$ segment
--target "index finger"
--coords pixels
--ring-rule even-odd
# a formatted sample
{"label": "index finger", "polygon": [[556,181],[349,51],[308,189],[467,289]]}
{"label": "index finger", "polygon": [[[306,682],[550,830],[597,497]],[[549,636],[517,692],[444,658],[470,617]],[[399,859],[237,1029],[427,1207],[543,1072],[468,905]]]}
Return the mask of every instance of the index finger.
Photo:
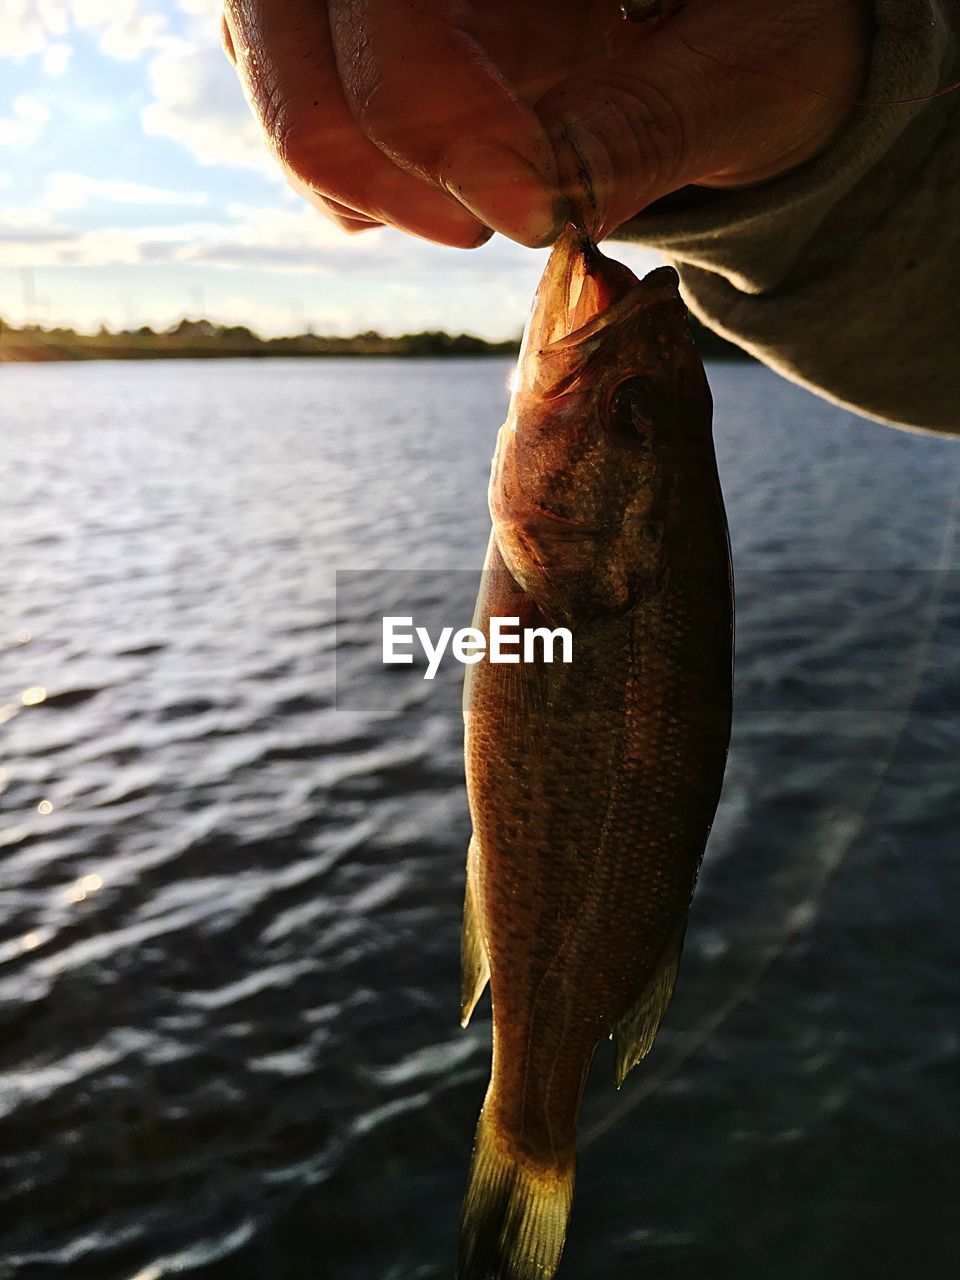
{"label": "index finger", "polygon": [[525,244],[538,245],[554,240],[568,208],[559,188],[553,148],[536,113],[526,105],[464,24],[464,6],[452,0],[343,0],[330,6],[330,21],[336,60],[345,97],[362,133],[405,170],[450,192],[485,224]]}
{"label": "index finger", "polygon": [[422,237],[457,247],[471,247],[489,235],[476,219],[447,193],[427,185],[393,163],[359,131],[343,95],[335,62],[325,4],[312,0],[225,0],[224,15],[227,47],[261,126],[298,190],[323,204],[345,228],[354,229],[383,222]]}

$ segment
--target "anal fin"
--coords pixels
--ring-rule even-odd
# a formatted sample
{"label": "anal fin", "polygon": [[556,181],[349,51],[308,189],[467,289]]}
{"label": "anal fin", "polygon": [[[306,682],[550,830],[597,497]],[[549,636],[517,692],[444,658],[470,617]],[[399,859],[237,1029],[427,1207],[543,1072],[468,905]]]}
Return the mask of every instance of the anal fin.
{"label": "anal fin", "polygon": [[488,981],[490,972],[480,924],[478,881],[478,849],[476,838],[472,838],[468,849],[464,911],[461,944],[461,1026],[466,1028],[474,1008]]}
{"label": "anal fin", "polygon": [[619,1089],[629,1072],[650,1052],[674,990],[685,931],[685,924],[677,936],[664,950],[659,967],[635,1005],[620,1021],[614,1029],[615,1068],[616,1084]]}

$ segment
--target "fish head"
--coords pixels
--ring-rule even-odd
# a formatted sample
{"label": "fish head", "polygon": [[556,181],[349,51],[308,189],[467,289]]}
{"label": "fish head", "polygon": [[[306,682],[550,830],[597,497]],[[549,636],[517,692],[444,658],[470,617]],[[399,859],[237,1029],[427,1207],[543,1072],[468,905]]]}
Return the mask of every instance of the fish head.
{"label": "fish head", "polygon": [[512,576],[549,616],[568,619],[627,610],[662,581],[670,558],[672,536],[684,541],[679,515],[685,479],[716,474],[711,431],[712,403],[701,360],[691,337],[686,309],[679,295],[677,274],[671,267],[658,267],[641,280],[627,267],[604,256],[583,232],[571,226],[554,247],[536,294],[522,345],[508,417],[500,432],[490,483],[489,501],[498,548]]}

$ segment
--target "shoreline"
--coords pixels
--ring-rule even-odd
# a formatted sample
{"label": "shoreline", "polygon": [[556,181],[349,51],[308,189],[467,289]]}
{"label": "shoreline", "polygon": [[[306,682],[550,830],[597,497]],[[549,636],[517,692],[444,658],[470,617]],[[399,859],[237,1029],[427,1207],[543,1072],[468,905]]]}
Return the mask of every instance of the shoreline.
{"label": "shoreline", "polygon": [[[70,329],[32,326],[16,329],[0,321],[0,363],[59,363],[103,360],[236,359],[264,359],[283,358],[316,359],[335,357],[365,358],[516,357],[520,339],[494,342],[469,334],[452,335],[442,331],[427,331],[390,338],[373,331],[345,337],[305,334],[264,339],[245,326],[219,327],[208,321],[183,320],[172,329],[159,333],[147,327],[115,333],[105,330],[89,336]],[[692,319],[693,333],[704,359],[751,360],[749,355]]]}

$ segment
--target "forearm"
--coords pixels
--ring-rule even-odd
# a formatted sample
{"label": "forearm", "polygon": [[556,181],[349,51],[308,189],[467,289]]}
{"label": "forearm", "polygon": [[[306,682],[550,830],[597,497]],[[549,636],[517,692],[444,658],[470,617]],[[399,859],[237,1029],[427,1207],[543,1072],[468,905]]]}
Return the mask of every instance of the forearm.
{"label": "forearm", "polygon": [[679,268],[689,304],[702,319],[784,375],[862,413],[900,425],[960,434],[960,93],[894,105],[894,100],[923,98],[960,77],[957,6],[932,0],[875,0],[877,28],[864,102],[882,104],[857,108],[831,146],[815,160],[778,179],[751,188],[709,193],[688,207],[652,208],[626,224],[618,234],[658,249]]}

